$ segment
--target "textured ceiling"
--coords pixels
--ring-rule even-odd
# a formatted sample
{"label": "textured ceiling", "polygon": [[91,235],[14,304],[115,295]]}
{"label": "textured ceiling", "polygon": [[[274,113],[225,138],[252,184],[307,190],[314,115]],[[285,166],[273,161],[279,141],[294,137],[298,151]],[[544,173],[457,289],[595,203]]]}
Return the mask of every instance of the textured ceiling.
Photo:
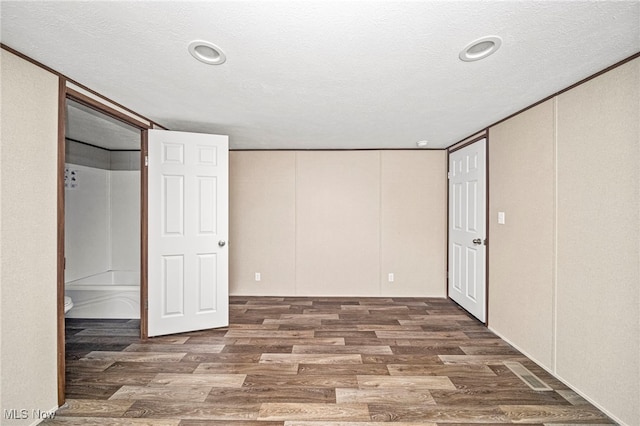
{"label": "textured ceiling", "polygon": [[[415,148],[417,140],[429,140],[431,149],[448,146],[496,121],[640,51],[640,1],[580,1],[259,1],[159,2],[143,1],[109,2],[89,1],[1,2],[1,42],[173,130],[230,134],[231,149],[314,149]],[[500,50],[485,60],[467,63],[458,60],[458,52],[472,40],[488,35],[497,35],[504,39]],[[187,44],[194,39],[209,40],[224,49],[228,59],[220,66],[203,65],[188,54]]]}

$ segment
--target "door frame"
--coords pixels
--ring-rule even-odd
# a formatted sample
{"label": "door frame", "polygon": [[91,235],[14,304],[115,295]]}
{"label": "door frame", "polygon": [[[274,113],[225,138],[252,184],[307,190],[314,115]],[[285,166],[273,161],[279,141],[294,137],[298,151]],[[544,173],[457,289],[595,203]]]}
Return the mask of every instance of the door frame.
{"label": "door frame", "polygon": [[449,189],[450,155],[455,152],[484,139],[486,140],[485,144],[486,148],[485,153],[485,176],[486,182],[485,199],[485,231],[486,235],[485,240],[485,320],[483,324],[487,327],[489,326],[489,261],[490,243],[489,234],[490,230],[489,205],[490,199],[489,194],[490,188],[489,181],[490,177],[489,168],[489,155],[490,147],[489,128],[486,128],[480,133],[470,139],[461,141],[460,143],[454,145],[447,150],[447,197],[446,201],[447,205],[447,225],[446,252],[447,266],[445,286],[447,299],[453,301],[449,294],[449,271],[451,264],[451,260],[449,257],[450,211],[449,207],[450,199]]}
{"label": "door frame", "polygon": [[147,192],[147,173],[145,163],[145,159],[147,151],[147,130],[154,127],[164,128],[128,109],[64,77],[59,77],[57,166],[58,170],[57,187],[57,350],[58,406],[62,406],[65,402],[66,381],[65,376],[66,369],[65,356],[65,319],[64,306],[65,284],[65,200],[64,177],[66,157],[66,101],[69,99],[139,129],[141,133],[140,180],[140,280],[140,333],[142,339],[146,339],[147,324],[146,309],[147,285],[147,217],[148,213]]}

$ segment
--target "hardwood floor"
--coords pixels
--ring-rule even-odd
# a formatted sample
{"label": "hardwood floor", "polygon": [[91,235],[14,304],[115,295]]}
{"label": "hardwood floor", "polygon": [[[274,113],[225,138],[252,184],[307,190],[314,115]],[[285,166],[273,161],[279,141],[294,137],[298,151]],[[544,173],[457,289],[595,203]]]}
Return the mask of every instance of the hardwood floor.
{"label": "hardwood floor", "polygon": [[[444,299],[388,298],[303,298],[231,297],[229,327],[142,340],[137,339],[139,322],[134,320],[93,320],[67,319],[67,404],[46,425],[85,425],[370,426],[391,422],[398,426],[501,424],[614,424],[605,415],[478,323],[453,303]],[[504,365],[504,361],[520,362],[554,390],[534,391]]]}

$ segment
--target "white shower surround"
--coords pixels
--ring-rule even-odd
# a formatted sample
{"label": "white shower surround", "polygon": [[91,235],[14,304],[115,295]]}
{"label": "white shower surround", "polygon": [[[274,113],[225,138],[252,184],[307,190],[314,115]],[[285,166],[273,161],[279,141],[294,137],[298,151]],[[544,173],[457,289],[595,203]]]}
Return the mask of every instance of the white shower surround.
{"label": "white shower surround", "polygon": [[65,190],[65,248],[67,263],[65,274],[65,294],[73,299],[74,307],[66,316],[70,318],[139,318],[139,261],[140,171],[122,170],[108,170],[67,163],[65,167],[78,171],[78,189]]}
{"label": "white shower surround", "polygon": [[112,270],[65,283],[65,294],[73,299],[74,306],[65,316],[69,318],[100,318],[123,319],[140,319],[140,288],[138,271],[123,271]]}

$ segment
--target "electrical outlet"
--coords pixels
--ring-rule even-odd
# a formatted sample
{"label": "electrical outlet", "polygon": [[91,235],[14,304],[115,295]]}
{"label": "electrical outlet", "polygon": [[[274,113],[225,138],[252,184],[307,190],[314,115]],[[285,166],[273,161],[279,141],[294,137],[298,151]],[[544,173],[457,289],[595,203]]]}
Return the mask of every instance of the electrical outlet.
{"label": "electrical outlet", "polygon": [[255,281],[261,281],[261,274],[260,272],[256,272],[255,275]]}
{"label": "electrical outlet", "polygon": [[394,273],[389,273],[388,276],[388,282],[392,283],[393,281],[394,283],[395,278]]}

